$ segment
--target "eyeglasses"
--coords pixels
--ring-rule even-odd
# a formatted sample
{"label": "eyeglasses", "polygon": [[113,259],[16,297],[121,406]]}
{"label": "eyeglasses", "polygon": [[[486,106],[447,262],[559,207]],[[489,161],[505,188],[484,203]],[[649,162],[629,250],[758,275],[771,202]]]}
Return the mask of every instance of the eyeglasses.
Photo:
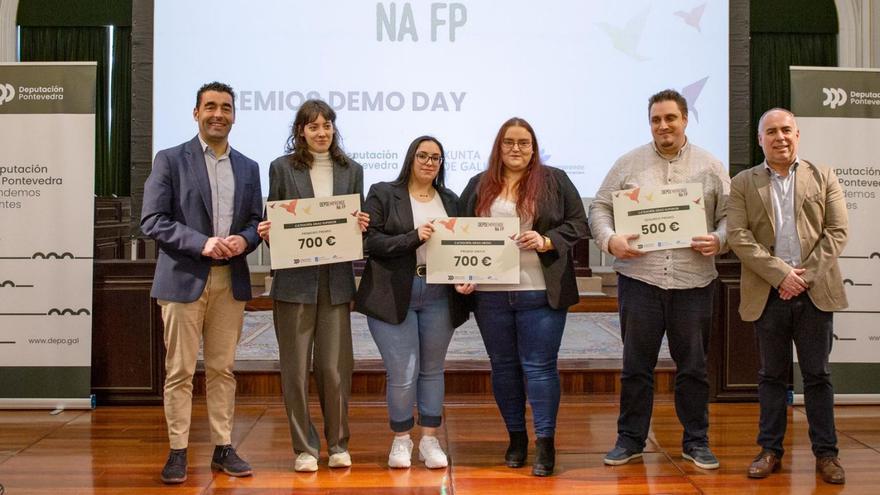
{"label": "eyeglasses", "polygon": [[502,141],[501,146],[504,151],[510,151],[516,146],[522,151],[526,151],[532,149],[532,142],[529,140],[517,140],[519,141],[509,140],[506,139]]}
{"label": "eyeglasses", "polygon": [[439,165],[443,163],[443,157],[440,155],[431,155],[427,153],[423,152],[415,153],[415,157],[418,162],[422,164],[435,163]]}

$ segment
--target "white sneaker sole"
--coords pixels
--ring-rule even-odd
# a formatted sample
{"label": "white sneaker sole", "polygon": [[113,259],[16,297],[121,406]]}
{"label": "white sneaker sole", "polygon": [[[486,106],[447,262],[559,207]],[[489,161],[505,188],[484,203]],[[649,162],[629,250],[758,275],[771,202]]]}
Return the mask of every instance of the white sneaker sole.
{"label": "white sneaker sole", "polygon": [[318,464],[317,459],[303,462],[297,461],[295,462],[294,469],[297,472],[316,472],[318,469]]}
{"label": "white sneaker sole", "polygon": [[341,454],[334,454],[330,456],[328,464],[329,468],[346,468],[351,467],[352,463],[350,455]]}
{"label": "white sneaker sole", "polygon": [[404,462],[405,461],[400,461],[396,462],[389,458],[388,463],[389,467],[392,468],[399,469],[403,469],[410,468],[411,466],[411,461],[408,460]]}
{"label": "white sneaker sole", "polygon": [[430,469],[439,469],[448,467],[448,461],[445,455],[442,461],[433,462],[435,461],[430,461],[419,451],[419,460],[425,463],[425,466]]}
{"label": "white sneaker sole", "polygon": [[635,459],[643,457],[643,453],[636,453],[626,458],[617,460],[613,459],[605,458],[603,460],[604,464],[613,466],[622,465],[626,464]]}
{"label": "white sneaker sole", "polygon": [[717,469],[720,467],[720,463],[716,462],[711,464],[701,463],[691,456],[685,453],[682,453],[682,458],[689,461],[693,462],[697,467],[708,470]]}

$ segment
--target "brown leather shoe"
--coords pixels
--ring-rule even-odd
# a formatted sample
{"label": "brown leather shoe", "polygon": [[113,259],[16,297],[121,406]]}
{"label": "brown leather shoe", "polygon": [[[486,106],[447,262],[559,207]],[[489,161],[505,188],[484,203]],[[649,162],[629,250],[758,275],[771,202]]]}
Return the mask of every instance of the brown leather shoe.
{"label": "brown leather shoe", "polygon": [[829,457],[816,458],[816,472],[819,473],[823,481],[830,484],[845,484],[845,472],[838,458],[829,456]]}
{"label": "brown leather shoe", "polygon": [[748,477],[753,478],[766,478],[773,472],[779,471],[781,467],[781,459],[773,452],[766,450],[762,450],[760,454],[754,459],[748,469]]}

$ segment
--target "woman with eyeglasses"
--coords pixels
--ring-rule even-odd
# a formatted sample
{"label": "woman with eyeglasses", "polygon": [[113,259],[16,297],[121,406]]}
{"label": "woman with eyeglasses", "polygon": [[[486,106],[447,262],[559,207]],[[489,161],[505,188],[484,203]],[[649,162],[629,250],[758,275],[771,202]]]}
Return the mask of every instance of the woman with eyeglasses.
{"label": "woman with eyeglasses", "polygon": [[415,423],[412,407],[417,406],[421,437],[419,444],[419,457],[429,469],[447,467],[447,458],[437,439],[436,430],[441,425],[444,394],[444,361],[453,330],[467,319],[468,313],[452,286],[426,283],[426,242],[436,230],[432,219],[458,216],[458,196],[444,186],[444,152],[441,143],[431,136],[420,136],[411,143],[396,181],[377,183],[371,187],[363,208],[371,216],[365,242],[368,259],[356,297],[355,309],[367,315],[369,329],[379,350],[386,368],[386,389],[390,426],[394,434],[388,462],[391,468],[410,468],[413,444],[410,433]]}
{"label": "woman with eyeglasses", "polygon": [[564,171],[542,164],[536,135],[529,123],[519,118],[512,118],[503,124],[497,134],[490,155],[487,170],[472,178],[462,194],[460,204],[461,216],[520,217],[520,232],[516,239],[520,252],[520,283],[507,285],[470,284],[462,288],[464,293],[475,292],[475,317],[490,359],[494,396],[509,433],[510,443],[505,455],[506,466],[521,467],[526,463],[528,444],[525,417],[526,399],[531,403],[537,450],[531,473],[536,476],[549,476],[554,471],[555,459],[554,437],[560,398],[560,383],[557,360],[568,307],[578,302],[579,297],[571,254],[574,243],[588,235],[587,219],[580,195]]}
{"label": "woman with eyeglasses", "polygon": [[[294,471],[311,472],[318,470],[320,439],[309,414],[309,371],[313,370],[324,418],[324,432],[328,447],[330,468],[350,467],[348,412],[353,364],[350,305],[356,291],[351,261],[331,264],[275,270],[271,287],[275,331],[278,342],[282,388],[294,452],[297,456],[294,465]],[[341,147],[341,137],[336,126],[336,113],[327,103],[320,100],[308,100],[302,104],[295,116],[287,146],[287,154],[276,159],[270,164],[268,201],[358,194],[363,195],[363,168],[345,154]],[[258,233],[268,244],[271,222],[267,220],[258,224]],[[358,212],[358,222],[365,231],[370,217],[363,212]]]}

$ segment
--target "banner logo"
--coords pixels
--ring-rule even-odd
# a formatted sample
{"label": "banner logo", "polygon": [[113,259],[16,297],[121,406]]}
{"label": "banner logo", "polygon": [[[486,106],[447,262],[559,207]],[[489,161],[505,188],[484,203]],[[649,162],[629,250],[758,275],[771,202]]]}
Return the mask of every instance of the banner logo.
{"label": "banner logo", "polygon": [[0,105],[3,105],[5,103],[11,102],[15,96],[15,91],[14,87],[10,84],[6,83],[0,83]]}
{"label": "banner logo", "polygon": [[847,102],[847,94],[845,90],[841,88],[822,88],[822,92],[827,96],[822,103],[823,106],[828,106],[832,109],[842,106]]}

